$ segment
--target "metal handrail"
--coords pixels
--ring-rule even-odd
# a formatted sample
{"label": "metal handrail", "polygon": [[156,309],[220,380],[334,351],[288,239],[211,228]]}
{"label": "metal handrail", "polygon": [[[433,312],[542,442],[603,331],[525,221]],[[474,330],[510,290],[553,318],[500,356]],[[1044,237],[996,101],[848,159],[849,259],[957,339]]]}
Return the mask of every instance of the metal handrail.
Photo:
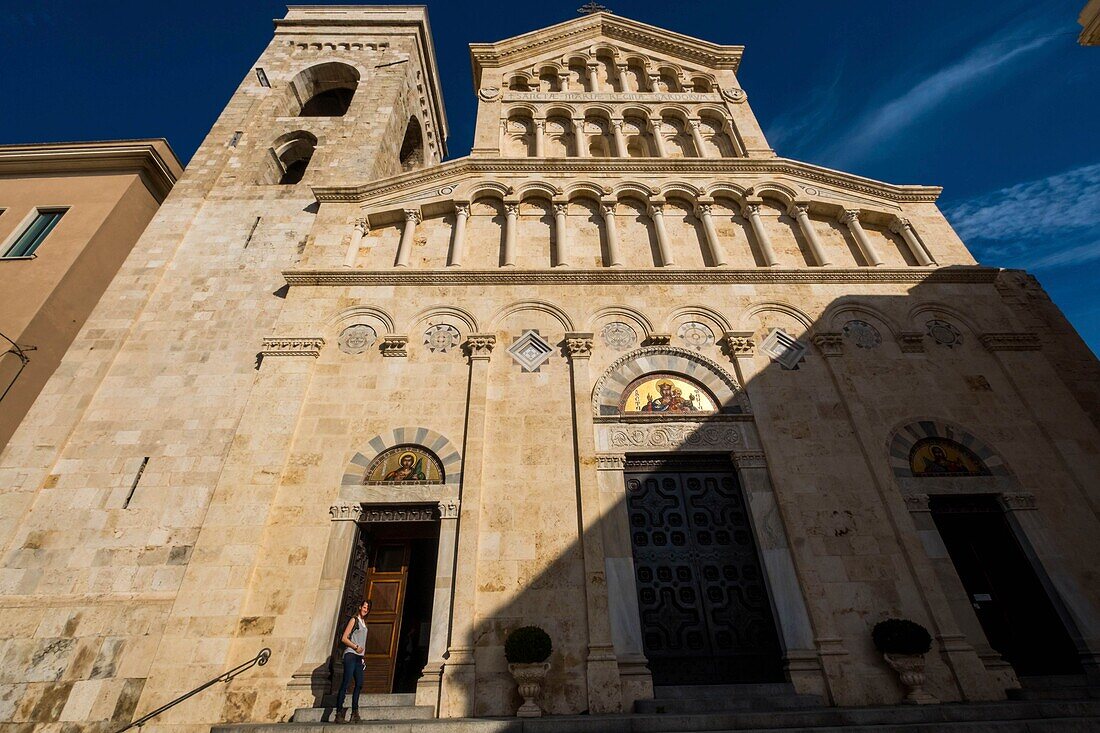
{"label": "metal handrail", "polygon": [[133,728],[139,728],[153,718],[204,690],[219,682],[228,682],[245,671],[255,666],[264,666],[270,658],[272,651],[268,648],[264,648],[256,656],[221,675],[197,687],[115,732],[122,733]]}

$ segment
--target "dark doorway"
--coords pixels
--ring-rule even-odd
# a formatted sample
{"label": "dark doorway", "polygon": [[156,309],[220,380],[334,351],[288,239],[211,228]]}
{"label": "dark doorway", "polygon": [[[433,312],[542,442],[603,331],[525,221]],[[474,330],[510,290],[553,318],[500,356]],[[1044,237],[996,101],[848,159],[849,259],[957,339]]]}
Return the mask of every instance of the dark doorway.
{"label": "dark doorway", "polygon": [[1081,668],[1075,647],[1030,561],[1017,540],[995,495],[974,496],[932,496],[930,503],[933,519],[990,645],[1022,676],[1081,674]]}
{"label": "dark doorway", "polygon": [[627,500],[644,648],[655,685],[717,684],[783,681],[782,658],[769,598],[743,494],[728,460],[706,458],[690,460],[628,460],[625,475]]}
{"label": "dark doorway", "polygon": [[[388,693],[415,692],[416,684],[427,658],[435,581],[439,522],[364,523],[360,528],[345,591],[344,611],[338,626],[339,634],[361,597],[371,599],[372,607],[367,620],[368,634],[364,656],[365,668],[363,693]],[[337,638],[337,653],[342,655],[342,646]]]}

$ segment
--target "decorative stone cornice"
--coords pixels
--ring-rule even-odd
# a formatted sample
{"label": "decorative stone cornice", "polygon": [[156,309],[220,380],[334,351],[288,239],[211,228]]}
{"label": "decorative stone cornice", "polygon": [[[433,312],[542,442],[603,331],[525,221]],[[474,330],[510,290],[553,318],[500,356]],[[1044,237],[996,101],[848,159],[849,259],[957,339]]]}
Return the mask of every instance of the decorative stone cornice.
{"label": "decorative stone cornice", "polygon": [[94,142],[0,145],[0,175],[15,177],[22,175],[135,173],[141,176],[158,201],[163,201],[184,170],[168,144],[163,138]]}
{"label": "decorative stone cornice", "polygon": [[407,351],[408,337],[403,335],[391,335],[384,335],[380,346],[383,357],[407,357]]}
{"label": "decorative stone cornice", "polygon": [[722,349],[731,360],[739,358],[750,358],[754,356],[755,350],[754,333],[751,331],[728,331],[723,333]]}
{"label": "decorative stone cornice", "polygon": [[264,337],[262,341],[261,354],[265,357],[299,356],[318,357],[321,349],[325,342],[322,337]]}
{"label": "decorative stone cornice", "polygon": [[470,360],[490,360],[491,353],[496,344],[496,338],[495,334],[471,333],[463,345],[464,352]]}
{"label": "decorative stone cornice", "polygon": [[652,333],[646,337],[643,343],[644,346],[666,346],[670,345],[672,338],[672,334],[662,333]]}
{"label": "decorative stone cornice", "polygon": [[556,269],[552,270],[518,270],[514,269],[470,270],[455,268],[443,270],[304,270],[287,270],[282,273],[290,286],[386,286],[509,285],[572,284],[625,285],[636,287],[639,282],[659,284],[734,284],[801,283],[812,284],[939,283],[993,283],[999,271],[993,268],[973,267],[943,269],[914,267],[902,268],[810,268],[794,269],[761,267],[750,269],[675,269],[669,268],[635,269],[605,268],[589,270]]}
{"label": "decorative stone cornice", "polygon": [[456,499],[450,499],[438,502],[438,508],[440,519],[458,519],[460,510],[460,501]]}
{"label": "decorative stone cornice", "polygon": [[593,345],[594,334],[590,332],[570,332],[565,334],[566,348],[568,355],[573,359],[585,359],[590,358]]}
{"label": "decorative stone cornice", "polygon": [[835,357],[843,355],[843,351],[844,339],[841,333],[828,332],[826,333],[820,333],[812,337],[811,341],[823,356],[828,357]]}
{"label": "decorative stone cornice", "polygon": [[710,423],[687,422],[679,423],[613,425],[608,428],[608,440],[611,447],[624,450],[641,449],[653,449],[672,450],[689,448],[702,449],[731,450],[744,443],[741,433],[737,425]]}
{"label": "decorative stone cornice", "polygon": [[598,454],[596,457],[596,471],[623,471],[625,467],[625,455],[621,454]]}
{"label": "decorative stone cornice", "polygon": [[362,504],[338,504],[330,507],[329,510],[330,518],[334,521],[359,521],[362,515]]}
{"label": "decorative stone cornice", "polygon": [[1022,511],[1037,510],[1037,500],[1034,494],[1027,492],[1001,494],[1000,500],[1007,510],[1012,511]]}
{"label": "decorative stone cornice", "polygon": [[904,353],[915,353],[924,352],[924,337],[926,335],[922,332],[901,332],[897,338],[900,350]]}
{"label": "decorative stone cornice", "polygon": [[1042,342],[1037,334],[1026,332],[1007,332],[1003,333],[985,333],[978,338],[985,348],[990,351],[1033,351],[1042,349]]}
{"label": "decorative stone cornice", "polygon": [[762,452],[756,451],[747,451],[745,452],[737,452],[732,455],[732,459],[735,465],[738,469],[758,469],[767,467],[766,455]]}
{"label": "decorative stone cornice", "polygon": [[[695,173],[710,177],[748,175],[761,175],[771,178],[787,175],[808,183],[822,184],[892,202],[935,202],[943,189],[934,186],[896,185],[785,158],[687,158],[681,159],[573,158],[554,160],[551,168],[545,159],[532,158],[522,159],[482,157],[465,157],[416,171],[401,174],[366,184],[342,186],[319,186],[312,189],[318,201],[362,203],[395,195],[405,196],[420,188],[435,188],[435,195],[446,196],[445,191],[465,179],[497,178],[510,174],[520,177],[556,175],[571,177],[607,174],[618,179],[627,176],[681,176]],[[426,197],[434,194],[419,192]]]}

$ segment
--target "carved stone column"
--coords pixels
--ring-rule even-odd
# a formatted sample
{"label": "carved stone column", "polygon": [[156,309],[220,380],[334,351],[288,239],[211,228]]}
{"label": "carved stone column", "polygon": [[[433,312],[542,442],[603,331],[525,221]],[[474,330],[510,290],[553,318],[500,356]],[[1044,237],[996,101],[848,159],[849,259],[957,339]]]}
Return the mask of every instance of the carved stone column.
{"label": "carved stone column", "polygon": [[398,267],[406,267],[408,266],[415,235],[416,227],[422,220],[419,209],[404,209],[405,222],[398,248],[395,265]]}
{"label": "carved stone column", "polygon": [[364,217],[355,220],[351,237],[344,261],[344,267],[354,267],[357,259],[363,238],[369,229],[368,220]]}
{"label": "carved stone column", "polygon": [[452,243],[450,257],[447,267],[461,267],[464,254],[465,232],[467,221],[470,214],[470,203],[463,201],[455,201],[455,222],[452,234]]}
{"label": "carved stone column", "polygon": [[621,64],[615,63],[615,69],[620,91],[624,92],[627,91],[627,87],[626,83],[627,79],[627,72],[628,68],[627,64]]}
{"label": "carved stone column", "polygon": [[444,666],[439,708],[439,717],[474,717],[476,700],[475,637],[477,566],[479,539],[480,505],[484,470],[483,459],[485,450],[486,410],[489,362],[496,340],[495,334],[470,334],[464,346],[469,362],[470,372],[463,454],[463,470],[458,524],[456,572],[452,606],[453,610],[446,662]]}
{"label": "carved stone column", "polygon": [[440,527],[428,654],[427,661],[417,682],[416,695],[416,705],[432,706],[438,716],[443,672],[446,662],[447,642],[452,610],[451,604],[454,591],[454,572],[457,546],[456,542],[460,503],[455,499],[439,501]]}
{"label": "carved stone column", "polygon": [[583,118],[574,118],[573,122],[576,157],[585,158],[589,157],[589,152],[587,144],[587,139],[584,128],[585,122]]}
{"label": "carved stone column", "polygon": [[742,215],[749,220],[766,266],[773,267],[780,265],[777,259],[769,236],[765,228],[760,215],[760,201],[748,201],[742,208]]}
{"label": "carved stone column", "polygon": [[616,156],[622,158],[629,157],[629,154],[623,131],[624,119],[612,119],[611,123]]}
{"label": "carved stone column", "polygon": [[622,267],[619,249],[619,245],[615,217],[616,199],[601,199],[601,208],[605,229],[608,252],[609,266],[616,267]]}
{"label": "carved stone column", "polygon": [[662,267],[672,266],[675,264],[672,258],[670,244],[663,217],[663,208],[665,204],[664,199],[658,200],[651,200],[649,204],[649,213],[654,226],[661,262],[657,264]]}
{"label": "carved stone column", "polygon": [[665,141],[662,135],[661,128],[662,123],[660,118],[649,118],[649,124],[650,130],[654,143],[658,157],[663,158],[668,157]]}
{"label": "carved stone column", "polygon": [[519,201],[505,201],[506,221],[503,256],[503,267],[513,267],[515,264],[516,244],[516,238],[518,225],[517,220],[518,217]]}
{"label": "carved stone column", "polygon": [[884,263],[867,236],[859,220],[859,211],[854,209],[846,209],[839,215],[838,221],[845,224],[849,229],[868,263],[872,266],[882,266]]}
{"label": "carved stone column", "polygon": [[545,129],[546,121],[543,117],[534,119],[535,133],[535,156],[539,158],[545,157]]}
{"label": "carved stone column", "polygon": [[900,235],[903,239],[916,260],[922,266],[931,266],[936,264],[924,247],[922,243],[918,240],[909,220],[905,218],[897,217],[892,222],[890,228],[893,232]]}
{"label": "carved stone column", "polygon": [[622,699],[617,662],[611,636],[601,523],[603,517],[598,486],[593,468],[596,462],[589,368],[593,339],[593,333],[566,333],[566,348],[569,354],[576,454],[574,463],[577,474],[579,513],[581,520],[581,545],[584,559],[586,610],[588,633],[587,671],[588,691],[588,708],[591,713],[609,713],[622,711]]}
{"label": "carved stone column", "polygon": [[712,215],[712,200],[701,198],[696,208],[696,214],[702,223],[706,237],[709,257],[714,266],[725,266],[727,262],[725,254],[721,245]]}
{"label": "carved stone column", "polygon": [[567,227],[569,205],[567,201],[558,201],[553,203],[554,211],[554,239],[555,245],[554,266],[568,266],[568,260],[570,251],[568,225]]}
{"label": "carved stone column", "polygon": [[832,264],[829,259],[813,226],[812,221],[809,216],[809,204],[802,202],[793,202],[788,209],[788,215],[796,219],[814,257],[816,264],[820,266],[828,266]]}
{"label": "carved stone column", "polygon": [[598,72],[598,63],[588,63],[586,66],[588,81],[589,91],[596,92],[600,91],[599,87]]}
{"label": "carved stone column", "polygon": [[569,74],[566,70],[566,72],[560,72],[558,75],[559,87],[562,92],[570,91],[571,87]]}
{"label": "carved stone column", "polygon": [[700,131],[701,123],[701,119],[689,119],[689,128],[693,143],[696,149],[696,154],[698,158],[707,157],[703,138]]}
{"label": "carved stone column", "polygon": [[827,358],[842,356],[844,343],[843,334],[836,332],[822,332],[812,337],[811,341],[818,349],[822,355]]}

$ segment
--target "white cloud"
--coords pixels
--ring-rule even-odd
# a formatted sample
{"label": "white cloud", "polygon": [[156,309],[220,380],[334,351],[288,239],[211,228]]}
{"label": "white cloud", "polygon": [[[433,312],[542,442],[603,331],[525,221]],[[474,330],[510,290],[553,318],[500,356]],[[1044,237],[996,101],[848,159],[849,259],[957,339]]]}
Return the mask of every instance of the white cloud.
{"label": "white cloud", "polygon": [[967,201],[945,212],[963,240],[973,240],[972,245],[978,255],[991,264],[1038,269],[1048,269],[1100,258],[1100,172],[1100,162],[1036,180],[1017,184]]}
{"label": "white cloud", "polygon": [[[989,82],[992,77],[1007,70],[1010,65],[1022,57],[1045,46],[1055,40],[1054,35],[1045,35],[1033,25],[993,34],[993,39],[959,60],[933,73],[899,96],[864,114],[847,133],[843,135],[830,147],[828,158],[834,165],[842,165],[861,158],[885,142],[897,137],[900,132],[951,99],[972,90],[979,81]],[[1006,37],[1032,39],[1026,42],[1015,44],[1006,42]]]}

